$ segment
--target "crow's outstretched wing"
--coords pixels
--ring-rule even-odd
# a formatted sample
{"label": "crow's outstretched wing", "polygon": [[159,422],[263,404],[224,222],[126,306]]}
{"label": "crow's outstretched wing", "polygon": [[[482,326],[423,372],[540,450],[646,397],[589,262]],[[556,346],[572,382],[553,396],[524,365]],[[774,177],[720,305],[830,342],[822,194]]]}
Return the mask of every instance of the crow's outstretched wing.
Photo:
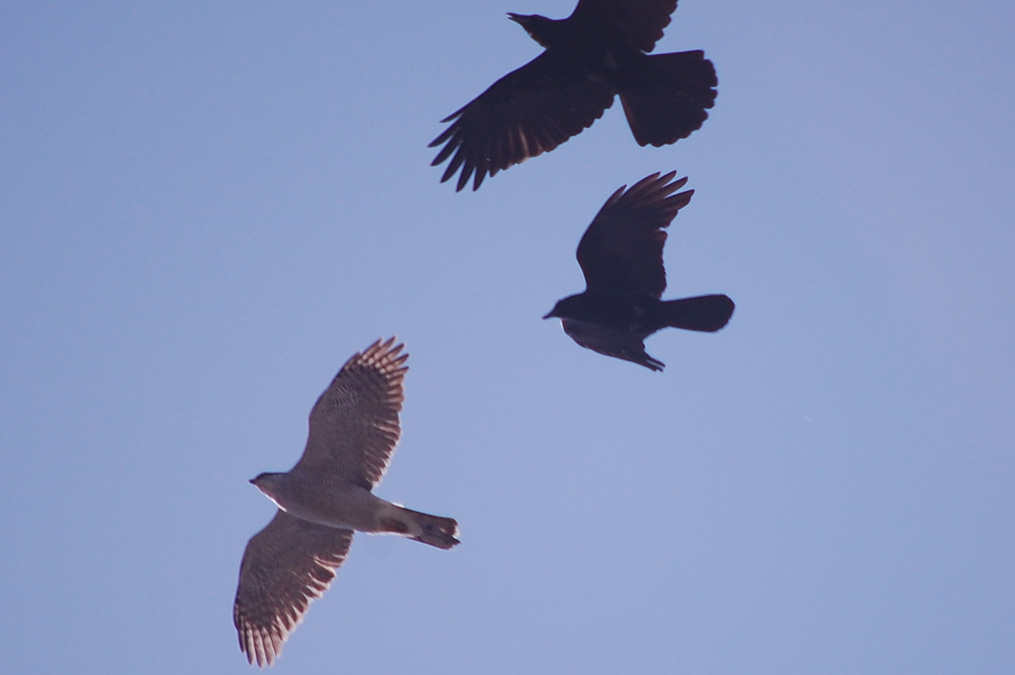
{"label": "crow's outstretched wing", "polygon": [[580,0],[568,21],[573,30],[589,36],[608,34],[615,43],[645,52],[650,52],[658,40],[662,38],[664,28],[671,22],[671,15],[677,5],[677,0]]}
{"label": "crow's outstretched wing", "polygon": [[605,203],[581,239],[577,251],[577,258],[583,272],[590,295],[627,295],[659,298],[667,285],[663,259],[663,249],[667,235],[665,231],[678,211],[690,201],[693,190],[673,194],[687,182],[687,177],[671,182],[676,172],[671,172],[661,176],[657,173],[650,175],[629,188],[621,187]]}
{"label": "crow's outstretched wing", "polygon": [[485,177],[554,148],[591,125],[613,102],[615,92],[602,82],[588,77],[587,71],[577,64],[547,51],[529,63],[501,78],[475,99],[442,121],[451,124],[430,143],[430,147],[443,146],[431,164],[436,166],[451,158],[440,181],[446,182],[460,169],[456,190],[461,190],[473,177],[473,190],[478,189]]}

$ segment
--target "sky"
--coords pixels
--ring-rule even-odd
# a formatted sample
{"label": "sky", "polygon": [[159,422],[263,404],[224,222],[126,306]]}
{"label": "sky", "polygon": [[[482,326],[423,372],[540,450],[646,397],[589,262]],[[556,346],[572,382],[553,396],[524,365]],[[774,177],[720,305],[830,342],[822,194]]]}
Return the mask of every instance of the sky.
{"label": "sky", "polygon": [[[269,521],[275,507],[246,481],[263,471],[287,471],[302,453],[310,407],[347,357],[379,338],[397,334],[410,352],[401,443],[377,495],[460,522],[462,544],[447,552],[395,537],[357,535],[345,566],[285,646],[276,673],[1010,673],[1015,671],[1015,195],[1015,8],[1001,0],[964,3],[683,0],[656,51],[705,50],[719,76],[717,104],[699,132],[665,149],[636,146],[619,105],[566,144],[458,194],[430,164],[441,119],[541,51],[505,12],[567,16],[574,0],[382,2],[3,3],[0,7],[0,384],[0,650],[8,673],[249,673],[230,614],[245,541]],[[670,297],[727,292],[738,304],[729,326],[715,335],[666,330],[648,339],[648,352],[668,365],[661,374],[580,348],[541,315],[584,283],[573,253],[587,225],[612,191],[654,172],[686,174],[695,196],[673,221],[665,253]]]}

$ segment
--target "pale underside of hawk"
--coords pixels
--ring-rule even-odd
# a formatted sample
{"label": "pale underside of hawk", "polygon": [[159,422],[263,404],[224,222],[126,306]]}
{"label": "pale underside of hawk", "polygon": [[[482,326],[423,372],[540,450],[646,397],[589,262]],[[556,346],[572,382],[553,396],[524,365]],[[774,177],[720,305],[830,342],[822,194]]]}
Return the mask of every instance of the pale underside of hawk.
{"label": "pale underside of hawk", "polygon": [[271,665],[280,654],[285,641],[302,620],[311,602],[324,594],[347,555],[355,531],[399,534],[446,550],[457,544],[457,521],[406,509],[374,496],[370,490],[383,478],[400,435],[399,414],[404,398],[403,385],[407,356],[393,338],[376,342],[347,361],[310,412],[308,442],[299,462],[288,473],[263,473],[251,481],[280,508],[270,523],[248,541],[241,565],[233,615],[241,649],[253,665]]}

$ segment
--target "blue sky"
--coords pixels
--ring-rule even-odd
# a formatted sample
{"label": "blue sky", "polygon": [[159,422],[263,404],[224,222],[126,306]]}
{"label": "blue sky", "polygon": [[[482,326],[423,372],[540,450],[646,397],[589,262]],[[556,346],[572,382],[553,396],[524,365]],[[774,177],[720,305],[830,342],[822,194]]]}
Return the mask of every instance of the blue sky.
{"label": "blue sky", "polygon": [[[290,640],[274,672],[443,673],[1008,673],[1015,669],[1015,386],[1014,190],[1015,12],[1009,3],[759,3],[682,0],[659,50],[705,49],[720,74],[717,104],[701,131],[671,147],[639,148],[616,105],[590,129],[554,151],[489,179],[479,191],[456,193],[429,164],[440,120],[540,50],[504,13],[569,14],[571,0],[509,3],[5,3],[0,10],[0,437],[6,481],[0,497],[0,650],[11,673],[249,673],[237,646],[230,612],[242,548],[275,509],[247,480],[262,471],[288,469],[302,452],[309,408],[345,359],[377,338],[397,333],[411,353],[401,445],[378,495],[460,521],[463,544],[448,553],[396,538],[359,535],[331,590]],[[648,351],[668,365],[662,375],[581,349],[543,316],[557,299],[583,288],[573,251],[586,226],[612,191],[658,170],[689,175],[695,198],[674,220],[666,252],[670,297],[725,291],[738,303],[730,326],[714,336],[665,330],[648,340]]]}

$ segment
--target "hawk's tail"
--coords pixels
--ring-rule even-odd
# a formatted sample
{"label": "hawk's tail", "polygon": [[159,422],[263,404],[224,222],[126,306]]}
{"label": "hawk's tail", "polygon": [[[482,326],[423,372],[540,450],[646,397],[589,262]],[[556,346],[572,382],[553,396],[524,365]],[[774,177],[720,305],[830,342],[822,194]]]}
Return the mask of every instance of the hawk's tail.
{"label": "hawk's tail", "polygon": [[637,61],[637,65],[622,77],[619,93],[631,130],[637,142],[643,146],[650,144],[657,147],[673,143],[697,130],[708,116],[707,109],[713,107],[716,95],[717,78],[713,64],[704,57],[704,51],[696,51],[648,55]]}
{"label": "hawk's tail", "polygon": [[456,537],[458,533],[458,524],[454,519],[445,517],[436,516],[400,507],[401,514],[404,518],[404,522],[398,523],[405,528],[398,532],[414,540],[443,549],[449,549],[460,543]]}

